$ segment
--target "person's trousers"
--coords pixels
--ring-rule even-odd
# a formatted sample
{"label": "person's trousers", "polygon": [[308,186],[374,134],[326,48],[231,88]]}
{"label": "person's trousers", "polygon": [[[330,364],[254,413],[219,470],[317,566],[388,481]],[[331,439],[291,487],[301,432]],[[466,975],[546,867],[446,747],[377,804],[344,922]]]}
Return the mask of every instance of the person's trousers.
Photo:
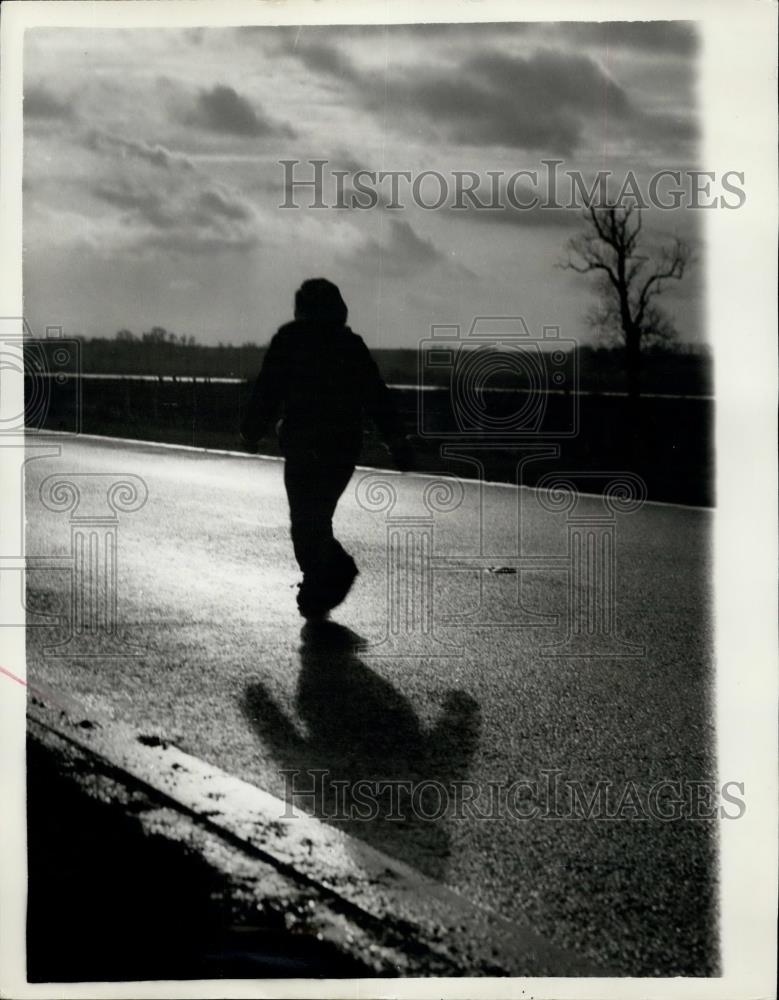
{"label": "person's trousers", "polygon": [[284,479],[290,509],[291,535],[295,556],[304,577],[298,602],[324,610],[334,606],[342,600],[356,573],[356,567],[352,559],[334,537],[332,522],[337,504],[354,471],[355,463],[337,456],[325,456],[313,452],[288,453],[285,460]]}

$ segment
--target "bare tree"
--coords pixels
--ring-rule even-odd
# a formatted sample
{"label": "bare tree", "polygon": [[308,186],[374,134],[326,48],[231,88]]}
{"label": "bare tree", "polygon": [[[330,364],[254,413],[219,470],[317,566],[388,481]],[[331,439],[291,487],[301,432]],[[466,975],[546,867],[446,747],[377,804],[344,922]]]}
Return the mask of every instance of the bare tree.
{"label": "bare tree", "polygon": [[589,208],[584,214],[584,231],[568,241],[568,256],[560,266],[584,274],[595,274],[599,279],[597,288],[599,303],[589,316],[590,324],[603,333],[615,333],[624,345],[628,393],[634,401],[640,394],[641,349],[651,343],[666,342],[677,336],[672,321],[657,304],[657,299],[671,281],[681,280],[692,259],[691,247],[677,236],[669,243],[654,250],[641,246],[642,224],[640,208],[627,207]]}
{"label": "bare tree", "polygon": [[158,326],[153,326],[150,331],[144,332],[142,335],[142,341],[146,343],[157,344],[162,344],[167,342],[169,338],[173,336],[165,328]]}

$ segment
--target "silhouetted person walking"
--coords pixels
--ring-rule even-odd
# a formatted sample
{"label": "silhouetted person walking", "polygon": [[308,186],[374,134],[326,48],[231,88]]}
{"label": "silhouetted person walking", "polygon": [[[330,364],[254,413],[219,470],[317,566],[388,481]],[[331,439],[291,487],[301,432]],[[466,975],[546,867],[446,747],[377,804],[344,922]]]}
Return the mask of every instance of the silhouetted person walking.
{"label": "silhouetted person walking", "polygon": [[306,618],[322,617],[344,600],[358,572],[354,561],[333,536],[332,519],[339,499],[350,479],[361,452],[364,416],[372,417],[401,469],[410,465],[410,450],[390,394],[363,340],[346,325],[348,310],[337,287],[323,278],[306,280],[295,294],[295,320],[282,326],[271,340],[240,431],[248,447],[253,451],[277,414],[282,414],[277,429],[285,464],[284,478],[290,509],[292,543],[303,577],[297,599],[300,612]]}

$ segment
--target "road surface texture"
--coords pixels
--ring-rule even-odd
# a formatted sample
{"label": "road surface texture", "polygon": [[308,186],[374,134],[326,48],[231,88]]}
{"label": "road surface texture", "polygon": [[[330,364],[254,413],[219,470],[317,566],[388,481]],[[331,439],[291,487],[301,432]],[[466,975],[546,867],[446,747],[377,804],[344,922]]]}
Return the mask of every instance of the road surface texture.
{"label": "road surface texture", "polygon": [[[27,465],[28,681],[63,691],[280,797],[313,789],[293,801],[511,920],[528,920],[538,933],[620,975],[716,975],[716,820],[674,816],[675,795],[689,802],[691,783],[715,781],[711,613],[708,598],[710,511],[648,504],[633,512],[612,515],[600,497],[580,497],[575,511],[535,491],[463,481],[461,490],[434,489],[430,477],[357,470],[334,519],[337,535],[359,564],[361,576],[329,627],[303,628],[294,601],[298,575],[289,539],[280,461],[98,439],[59,437],[60,456],[32,458]],[[97,634],[65,642],[116,569],[117,636],[97,623]],[[604,562],[594,577],[588,544],[613,554],[616,608],[602,610]],[[368,805],[353,786],[359,780],[380,783]],[[129,479],[133,486],[105,502],[110,484]],[[527,569],[516,573],[518,536]],[[568,634],[581,621],[584,614],[584,635]]]}

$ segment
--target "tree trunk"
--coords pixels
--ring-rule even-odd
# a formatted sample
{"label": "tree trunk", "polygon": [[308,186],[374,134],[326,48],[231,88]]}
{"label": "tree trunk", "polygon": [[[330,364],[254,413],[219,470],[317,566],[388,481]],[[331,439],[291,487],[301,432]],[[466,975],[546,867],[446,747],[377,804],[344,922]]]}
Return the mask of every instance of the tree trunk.
{"label": "tree trunk", "polygon": [[640,344],[640,334],[636,331],[630,330],[625,332],[626,362],[627,390],[629,399],[633,402],[639,399],[641,390],[640,381],[641,367]]}
{"label": "tree trunk", "polygon": [[627,460],[630,471],[640,474],[642,448],[643,444],[642,440],[640,402],[640,369],[641,365],[640,346],[640,332],[632,330],[626,336],[625,344],[626,348],[627,402],[626,410],[627,436]]}

